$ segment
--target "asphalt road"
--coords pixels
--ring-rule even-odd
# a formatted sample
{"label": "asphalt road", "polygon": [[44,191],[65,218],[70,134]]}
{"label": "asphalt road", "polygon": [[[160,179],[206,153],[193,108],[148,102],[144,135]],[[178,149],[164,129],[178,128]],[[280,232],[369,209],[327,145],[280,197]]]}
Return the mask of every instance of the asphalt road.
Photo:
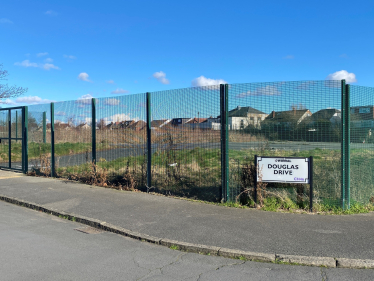
{"label": "asphalt road", "polygon": [[[262,142],[249,142],[241,143],[229,142],[229,150],[257,149],[262,148],[266,150],[284,150],[303,151],[317,149],[315,148],[334,150],[338,150],[342,147],[340,143],[324,142],[270,142],[266,143]],[[122,157],[137,156],[146,154],[146,145],[131,145],[121,144],[111,149],[97,151],[96,159],[99,161],[102,158],[109,162]],[[58,167],[62,167],[80,165],[91,161],[92,156],[91,153],[81,153],[77,154],[56,157],[56,162]],[[152,144],[152,151],[155,152],[159,150],[164,150],[170,148],[174,150],[201,148],[220,149],[220,143],[186,143],[184,144],[176,144],[171,147],[167,145],[159,144]],[[351,143],[351,149],[362,148],[374,150],[374,144]],[[36,166],[40,166],[40,161],[37,159],[29,159],[29,168]],[[15,162],[11,164],[13,168],[21,168],[21,163]],[[4,166],[8,166],[6,162]]]}
{"label": "asphalt road", "polygon": [[26,176],[12,172],[0,171],[0,195],[25,201],[40,205],[50,209],[92,218],[147,235],[190,243],[262,253],[275,254],[309,256],[374,260],[374,238],[373,233],[374,213],[351,215],[329,215],[295,214],[276,212],[270,212],[248,209],[230,208],[208,204],[137,192],[122,191],[86,185],[76,182],[59,179]]}
{"label": "asphalt road", "polygon": [[76,230],[89,231],[86,226],[49,215],[6,203],[0,201],[0,280],[150,280],[241,280],[337,280],[341,281],[350,280],[374,280],[374,270],[356,269],[325,268],[252,262],[180,252],[163,247],[134,240],[110,233],[102,232],[89,234]]}

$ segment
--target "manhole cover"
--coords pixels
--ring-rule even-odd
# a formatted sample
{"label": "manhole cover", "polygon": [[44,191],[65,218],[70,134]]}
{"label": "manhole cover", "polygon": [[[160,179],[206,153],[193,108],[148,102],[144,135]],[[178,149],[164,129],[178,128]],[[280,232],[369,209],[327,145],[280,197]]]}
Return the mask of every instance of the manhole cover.
{"label": "manhole cover", "polygon": [[87,234],[95,234],[103,232],[104,231],[91,227],[84,227],[82,228],[73,229]]}

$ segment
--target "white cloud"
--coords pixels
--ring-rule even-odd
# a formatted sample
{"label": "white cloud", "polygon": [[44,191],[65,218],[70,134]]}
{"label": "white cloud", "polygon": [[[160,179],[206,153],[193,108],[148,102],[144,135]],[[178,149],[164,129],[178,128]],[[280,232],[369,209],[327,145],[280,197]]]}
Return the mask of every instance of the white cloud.
{"label": "white cloud", "polygon": [[64,111],[60,111],[54,114],[57,116],[66,116],[66,113]]}
{"label": "white cloud", "polygon": [[57,69],[57,70],[61,69],[53,64],[47,63],[46,63],[42,65],[43,69],[48,70],[53,69]]}
{"label": "white cloud", "polygon": [[171,82],[167,79],[166,78],[166,74],[162,71],[158,72],[155,72],[153,75],[153,77],[157,79],[160,83],[164,84],[168,84]]}
{"label": "white cloud", "polygon": [[193,79],[191,83],[192,86],[195,87],[211,86],[215,86],[220,84],[224,84],[228,83],[224,80],[222,79],[213,79],[207,78],[203,76],[200,76],[200,77]]}
{"label": "white cloud", "polygon": [[78,76],[78,79],[84,81],[89,82],[93,82],[87,78],[90,76],[88,74],[83,72],[82,74],[81,72]]}
{"label": "white cloud", "polygon": [[52,63],[53,61],[53,59],[51,58],[46,58],[45,61],[47,63]]}
{"label": "white cloud", "polygon": [[129,93],[129,91],[127,90],[125,90],[121,88],[117,88],[117,89],[111,92],[111,94],[120,94]]}
{"label": "white cloud", "polygon": [[94,97],[90,94],[85,94],[87,95],[84,95],[79,98],[78,99],[76,102],[77,103],[83,105],[91,104],[91,99]]}
{"label": "white cloud", "polygon": [[55,66],[56,65],[49,63],[41,64],[30,62],[29,60],[25,60],[21,62],[22,63],[18,62],[14,63],[14,65],[25,67],[37,67],[42,68],[46,70],[55,69],[60,69],[59,67]]}
{"label": "white cloud", "polygon": [[340,80],[345,79],[346,81],[346,83],[353,83],[357,82],[356,76],[354,73],[350,73],[345,70],[341,70],[334,73],[330,74],[326,77],[326,80]]}
{"label": "white cloud", "polygon": [[250,96],[273,96],[280,95],[281,93],[278,89],[278,88],[272,85],[266,85],[268,86],[256,88],[254,91],[249,91],[241,93],[235,96],[237,98],[244,98]]}
{"label": "white cloud", "polygon": [[68,59],[72,60],[76,59],[76,57],[72,55],[63,55],[63,57]]}
{"label": "white cloud", "polygon": [[47,11],[43,14],[50,16],[56,16],[57,14],[58,13],[52,10],[49,10]]}
{"label": "white cloud", "polygon": [[294,59],[294,55],[288,55],[284,57],[282,58],[284,59]]}
{"label": "white cloud", "polygon": [[6,18],[1,18],[0,21],[0,23],[11,24],[12,24],[14,23],[10,20]]}
{"label": "white cloud", "polygon": [[12,99],[6,99],[4,100],[0,100],[0,104],[17,105],[16,104],[16,102],[11,100]]}
{"label": "white cloud", "polygon": [[18,62],[14,63],[14,65],[25,67],[38,67],[38,64],[37,63],[33,63],[28,60],[25,60],[21,62],[22,63]]}
{"label": "white cloud", "polygon": [[113,98],[108,98],[110,99],[106,99],[104,102],[104,105],[115,106],[115,105],[119,105],[120,101],[120,100]]}
{"label": "white cloud", "polygon": [[18,104],[22,103],[27,104],[43,104],[48,103],[55,102],[54,100],[44,99],[41,98],[37,96],[29,96],[25,97],[20,97],[15,100],[16,103]]}
{"label": "white cloud", "polygon": [[103,118],[103,119],[106,124],[108,124],[112,122],[119,122],[123,121],[132,120],[138,121],[140,119],[138,118],[132,118],[131,119],[130,114],[126,114],[122,113],[123,114],[116,114],[109,117],[107,117]]}
{"label": "white cloud", "polygon": [[39,53],[35,56],[40,57],[48,55],[48,52],[42,52],[44,53]]}
{"label": "white cloud", "polygon": [[114,80],[110,80],[106,81],[106,82],[110,84],[114,84]]}

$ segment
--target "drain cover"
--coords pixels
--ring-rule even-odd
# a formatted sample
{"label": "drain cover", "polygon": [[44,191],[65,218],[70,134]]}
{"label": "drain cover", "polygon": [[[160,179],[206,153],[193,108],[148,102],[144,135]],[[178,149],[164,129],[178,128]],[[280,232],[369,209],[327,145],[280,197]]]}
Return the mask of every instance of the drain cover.
{"label": "drain cover", "polygon": [[75,230],[88,234],[96,234],[101,233],[104,231],[91,227],[87,226],[89,227],[78,228],[73,230]]}

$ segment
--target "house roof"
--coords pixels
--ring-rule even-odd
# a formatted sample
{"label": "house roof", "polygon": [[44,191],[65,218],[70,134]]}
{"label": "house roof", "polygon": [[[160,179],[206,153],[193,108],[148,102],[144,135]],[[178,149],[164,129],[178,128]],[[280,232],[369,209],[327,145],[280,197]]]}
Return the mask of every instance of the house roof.
{"label": "house roof", "polygon": [[247,117],[249,113],[250,114],[267,114],[254,108],[247,106],[249,107],[242,107],[238,106],[238,107],[234,109],[229,111],[229,117]]}
{"label": "house roof", "polygon": [[114,123],[112,122],[105,127],[109,128],[116,129],[126,128],[130,126],[132,124],[136,122],[133,120],[125,120],[127,121],[114,122]]}
{"label": "house roof", "polygon": [[299,121],[306,112],[311,112],[307,109],[302,109],[304,110],[294,110],[273,112],[268,115],[264,120],[264,121],[279,122],[295,122]]}
{"label": "house roof", "polygon": [[142,121],[144,120],[140,120],[134,123],[132,123],[127,127],[130,128],[144,128],[146,126],[146,122]]}
{"label": "house roof", "polygon": [[77,128],[89,126],[90,125],[88,125],[85,123],[81,124],[80,124],[76,126]]}
{"label": "house roof", "polygon": [[168,121],[167,119],[164,119],[160,120],[155,120],[151,121],[151,127],[159,127],[167,121]]}
{"label": "house roof", "polygon": [[335,109],[323,109],[316,112],[312,115],[312,119],[315,121],[320,120],[330,120],[336,113],[340,113],[342,111]]}
{"label": "house roof", "polygon": [[[254,108],[247,106],[249,107],[243,107],[237,106],[236,108],[229,111],[229,116],[227,117],[248,117],[248,114],[263,114],[267,115],[267,114]],[[219,118],[220,118],[220,115],[216,117]]]}
{"label": "house roof", "polygon": [[186,124],[191,124],[202,123],[208,120],[206,119],[208,118],[194,118],[190,120],[185,123]]}

